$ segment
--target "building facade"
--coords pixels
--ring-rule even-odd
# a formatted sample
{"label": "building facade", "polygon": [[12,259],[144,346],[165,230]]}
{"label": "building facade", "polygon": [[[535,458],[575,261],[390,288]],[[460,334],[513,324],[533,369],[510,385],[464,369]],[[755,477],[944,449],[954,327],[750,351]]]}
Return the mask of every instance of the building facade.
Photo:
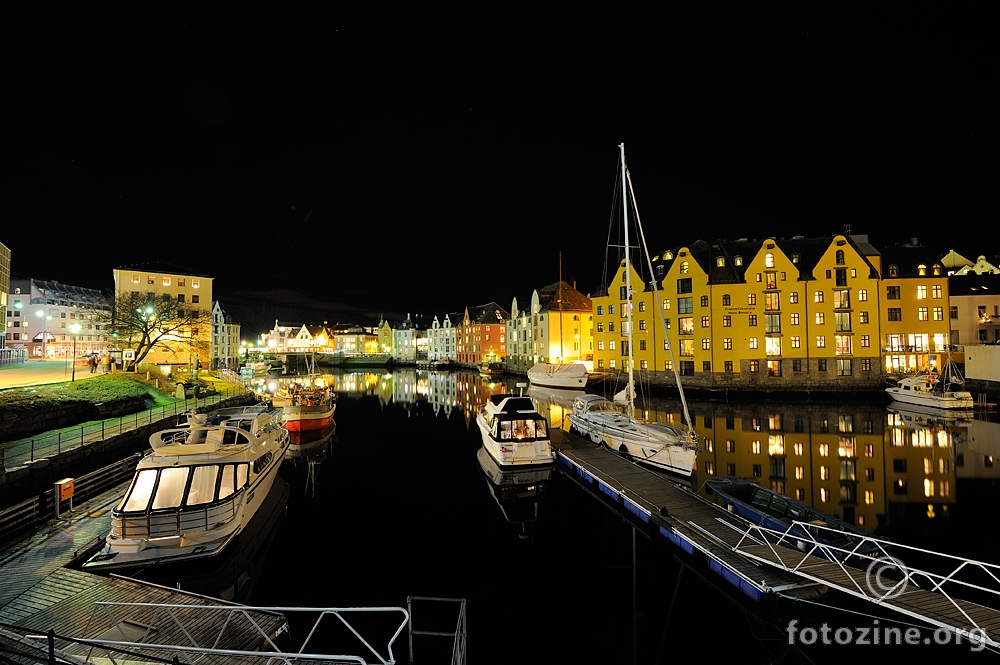
{"label": "building facade", "polygon": [[690,246],[661,252],[650,261],[655,275],[640,274],[634,264],[622,261],[607,291],[594,296],[595,370],[626,370],[631,348],[635,370],[672,375],[675,367],[686,385],[709,388],[797,385],[803,387],[834,384],[845,390],[857,384],[872,385],[882,379],[879,327],[878,269],[868,255],[871,248],[842,234],[831,238],[806,238],[697,242]]}
{"label": "building facade", "polygon": [[466,308],[456,330],[456,354],[458,363],[470,365],[479,365],[485,362],[503,362],[506,357],[506,337],[507,321],[510,317],[509,313],[493,301],[483,305]]}
{"label": "building facade", "polygon": [[[178,327],[154,346],[142,362],[159,365],[166,370],[184,367],[193,368],[200,364],[206,368],[210,363],[203,358],[213,358],[212,344],[213,330],[212,319],[213,301],[212,292],[213,278],[205,275],[192,275],[171,264],[162,263],[118,267],[113,270],[116,299],[119,303],[146,301],[178,318],[182,318],[191,324]],[[119,344],[124,345],[130,343],[119,338]]]}
{"label": "building facade", "polygon": [[212,311],[212,326],[211,369],[230,369],[235,371],[239,368],[241,343],[240,337],[241,327],[228,315],[222,309],[218,301],[214,301]]}
{"label": "building facade", "polygon": [[107,297],[98,290],[31,278],[11,280],[10,287],[8,329],[8,346],[24,349],[28,358],[64,359],[68,357],[109,352],[113,344],[111,336],[111,305]]}
{"label": "building facade", "polygon": [[507,321],[506,350],[508,371],[524,373],[534,365],[541,362],[561,364],[575,362],[583,362],[593,369],[594,331],[594,312],[592,300],[577,290],[573,285],[562,281],[534,290],[527,307],[521,309],[516,298],[512,301],[510,317]]}
{"label": "building facade", "polygon": [[427,331],[428,336],[427,361],[457,361],[457,329],[452,323],[453,317],[457,320],[458,316],[453,314],[443,314],[440,319],[436,314]]}

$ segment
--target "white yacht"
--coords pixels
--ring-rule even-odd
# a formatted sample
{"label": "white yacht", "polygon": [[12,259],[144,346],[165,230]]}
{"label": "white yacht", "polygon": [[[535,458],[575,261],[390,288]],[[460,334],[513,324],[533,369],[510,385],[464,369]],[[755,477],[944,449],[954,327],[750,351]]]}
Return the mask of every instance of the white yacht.
{"label": "white yacht", "polygon": [[492,458],[502,467],[526,466],[551,464],[555,462],[555,453],[551,445],[547,420],[537,411],[530,397],[522,395],[506,394],[494,394],[480,409],[476,418],[482,437],[483,446]]}
{"label": "white yacht", "polygon": [[205,414],[190,413],[186,423],[157,432],[150,437],[151,450],[138,464],[131,485],[111,513],[111,529],[103,549],[85,563],[83,568],[91,570],[110,570],[148,565],[157,562],[192,559],[217,555],[243,530],[268,495],[290,443],[289,433],[281,426],[281,411],[268,405],[225,408]]}

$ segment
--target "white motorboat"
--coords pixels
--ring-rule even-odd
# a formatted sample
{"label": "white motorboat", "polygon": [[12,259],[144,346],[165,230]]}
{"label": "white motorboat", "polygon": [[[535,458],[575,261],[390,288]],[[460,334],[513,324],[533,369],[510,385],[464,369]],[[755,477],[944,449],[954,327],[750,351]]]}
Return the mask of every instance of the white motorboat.
{"label": "white motorboat", "polygon": [[886,387],[886,392],[897,402],[918,406],[949,410],[956,409],[972,409],[976,405],[970,391],[964,389],[964,380],[956,364],[949,358],[940,374],[932,372],[899,379],[895,385]]}
{"label": "white motorboat", "polygon": [[111,529],[103,549],[83,564],[87,570],[113,570],[169,561],[186,560],[217,555],[243,530],[269,493],[290,443],[290,434],[282,427],[280,410],[267,405],[220,409],[206,414],[190,413],[186,423],[157,432],[150,437],[151,450],[138,464],[131,485],[111,513]]}
{"label": "white motorboat", "polygon": [[[632,308],[622,306],[628,317],[622,328],[626,331],[628,384],[616,397],[624,403],[621,410],[611,401],[599,395],[585,394],[576,397],[568,417],[572,430],[588,438],[597,444],[650,467],[689,477],[693,474],[699,443],[692,426],[682,385],[676,371],[676,362],[672,363],[687,426],[685,430],[663,423],[639,419],[635,415],[635,383],[634,376]],[[633,294],[629,265],[629,240],[628,227],[629,177],[625,164],[624,147],[620,144],[624,238],[625,242],[622,264],[626,281],[625,288],[630,300]],[[660,312],[664,339],[669,339],[665,323]],[[636,213],[635,221],[641,235],[641,227]],[[660,298],[654,297],[652,302],[658,302]],[[672,349],[668,346],[673,359]],[[652,284],[655,290],[656,280]]]}
{"label": "white motorboat", "polygon": [[483,446],[500,467],[509,467],[554,464],[555,453],[551,445],[548,422],[536,409],[530,397],[522,395],[506,394],[493,394],[479,410],[476,421],[481,433]]}
{"label": "white motorboat", "polygon": [[584,389],[587,383],[588,373],[586,365],[582,363],[571,363],[561,364],[544,362],[535,364],[528,370],[527,375],[532,386],[563,389]]}

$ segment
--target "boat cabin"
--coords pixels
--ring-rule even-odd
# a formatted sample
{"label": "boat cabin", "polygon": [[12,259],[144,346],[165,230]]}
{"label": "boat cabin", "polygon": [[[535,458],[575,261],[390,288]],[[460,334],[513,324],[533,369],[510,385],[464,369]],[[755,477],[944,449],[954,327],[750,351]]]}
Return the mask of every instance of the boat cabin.
{"label": "boat cabin", "polygon": [[500,442],[511,441],[531,441],[537,439],[549,439],[547,421],[536,411],[530,397],[512,397],[508,395],[492,395],[487,406],[487,421],[492,439]]}

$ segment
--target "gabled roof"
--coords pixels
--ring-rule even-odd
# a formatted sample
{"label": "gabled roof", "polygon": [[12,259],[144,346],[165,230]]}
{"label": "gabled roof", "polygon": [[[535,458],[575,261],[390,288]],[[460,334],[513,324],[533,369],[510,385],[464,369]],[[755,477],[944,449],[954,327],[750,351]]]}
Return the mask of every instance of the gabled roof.
{"label": "gabled roof", "polygon": [[[469,319],[472,324],[481,325],[504,323],[510,318],[510,314],[502,307],[494,302],[467,308]],[[461,321],[463,317],[458,320]]]}
{"label": "gabled roof", "polygon": [[588,312],[592,311],[592,301],[565,281],[554,283],[538,289],[540,311],[573,311]]}

